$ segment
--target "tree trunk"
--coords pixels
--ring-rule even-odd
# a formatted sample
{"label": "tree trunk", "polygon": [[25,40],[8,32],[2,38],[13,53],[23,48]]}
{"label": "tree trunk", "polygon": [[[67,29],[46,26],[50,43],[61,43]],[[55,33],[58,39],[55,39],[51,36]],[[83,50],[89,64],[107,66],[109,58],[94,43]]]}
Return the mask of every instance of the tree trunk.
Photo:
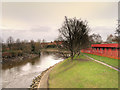
{"label": "tree trunk", "polygon": [[74,54],[73,56],[73,51],[71,51],[71,60],[73,60]]}
{"label": "tree trunk", "polygon": [[81,53],[79,50],[78,57]]}

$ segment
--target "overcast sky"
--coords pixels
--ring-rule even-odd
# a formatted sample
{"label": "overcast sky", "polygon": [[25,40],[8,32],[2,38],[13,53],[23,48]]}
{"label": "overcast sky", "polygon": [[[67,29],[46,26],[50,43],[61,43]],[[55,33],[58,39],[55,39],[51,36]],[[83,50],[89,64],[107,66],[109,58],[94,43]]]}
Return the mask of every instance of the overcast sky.
{"label": "overcast sky", "polygon": [[118,3],[116,2],[74,2],[76,3],[70,2],[66,2],[68,3],[63,2],[53,3],[54,2],[49,3],[49,2],[44,3],[40,2],[4,2],[2,5],[2,35],[4,42],[10,36],[14,37],[15,41],[18,37],[19,38],[22,40],[27,39],[25,40],[29,40],[34,39],[32,40],[44,39],[47,41],[52,41],[56,39],[58,35],[58,30],[61,26],[64,20],[64,16],[68,16],[66,17],[71,18],[75,17],[79,19],[80,18],[83,20],[87,20],[90,28],[91,30],[90,34],[95,33],[99,33],[104,41],[106,40],[107,35],[112,34],[114,34],[115,30],[117,26],[118,14]]}

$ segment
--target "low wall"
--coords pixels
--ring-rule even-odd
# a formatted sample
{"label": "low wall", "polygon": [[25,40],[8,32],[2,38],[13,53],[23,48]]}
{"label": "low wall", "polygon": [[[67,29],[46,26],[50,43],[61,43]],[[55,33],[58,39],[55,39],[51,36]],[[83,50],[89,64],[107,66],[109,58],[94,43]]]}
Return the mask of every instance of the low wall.
{"label": "low wall", "polygon": [[[111,58],[118,59],[119,54],[118,56],[118,50],[114,50],[114,51],[110,49],[106,50],[105,48],[105,50],[99,49],[101,50],[97,49],[98,50],[90,48],[88,49],[81,50],[81,52],[86,53],[97,55]],[[120,60],[120,57],[119,58]]]}

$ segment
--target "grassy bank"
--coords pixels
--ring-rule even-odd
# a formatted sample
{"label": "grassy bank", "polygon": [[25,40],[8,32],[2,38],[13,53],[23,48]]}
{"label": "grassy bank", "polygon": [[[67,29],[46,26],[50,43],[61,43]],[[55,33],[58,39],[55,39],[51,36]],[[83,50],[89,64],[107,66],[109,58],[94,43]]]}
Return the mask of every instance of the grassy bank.
{"label": "grassy bank", "polygon": [[65,60],[59,64],[54,68],[53,69],[50,74],[49,77],[49,88],[117,88],[118,86],[118,72],[108,67],[92,61],[87,59],[85,56],[81,55],[80,57],[76,58],[74,58],[75,60],[71,62],[70,58]]}
{"label": "grassy bank", "polygon": [[118,59],[116,59],[105,57],[100,56],[91,54],[83,53],[97,60],[101,61],[110,65],[114,67],[118,68]]}

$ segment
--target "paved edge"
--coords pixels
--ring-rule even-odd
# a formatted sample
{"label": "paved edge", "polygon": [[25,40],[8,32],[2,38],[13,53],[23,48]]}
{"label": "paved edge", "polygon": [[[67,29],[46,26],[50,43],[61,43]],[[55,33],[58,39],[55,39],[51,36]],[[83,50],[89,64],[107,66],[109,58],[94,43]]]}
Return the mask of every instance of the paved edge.
{"label": "paved edge", "polygon": [[120,72],[120,70],[114,67],[102,62],[94,59],[84,54],[84,56],[88,57],[89,58],[94,61],[102,64],[115,70]]}
{"label": "paved edge", "polygon": [[38,88],[48,88],[48,80],[49,74],[53,67],[51,68],[45,72],[45,73],[42,77],[39,83]]}
{"label": "paved edge", "polygon": [[[52,69],[58,64],[62,62],[61,60],[60,62],[56,64],[51,67],[49,67],[51,68],[47,70],[43,75],[44,76],[42,76],[37,88],[38,88],[38,89],[39,90],[39,89],[40,88],[44,88],[48,89],[49,87],[48,78],[49,80],[49,75]],[[64,61],[64,60],[63,59],[63,61]]]}

